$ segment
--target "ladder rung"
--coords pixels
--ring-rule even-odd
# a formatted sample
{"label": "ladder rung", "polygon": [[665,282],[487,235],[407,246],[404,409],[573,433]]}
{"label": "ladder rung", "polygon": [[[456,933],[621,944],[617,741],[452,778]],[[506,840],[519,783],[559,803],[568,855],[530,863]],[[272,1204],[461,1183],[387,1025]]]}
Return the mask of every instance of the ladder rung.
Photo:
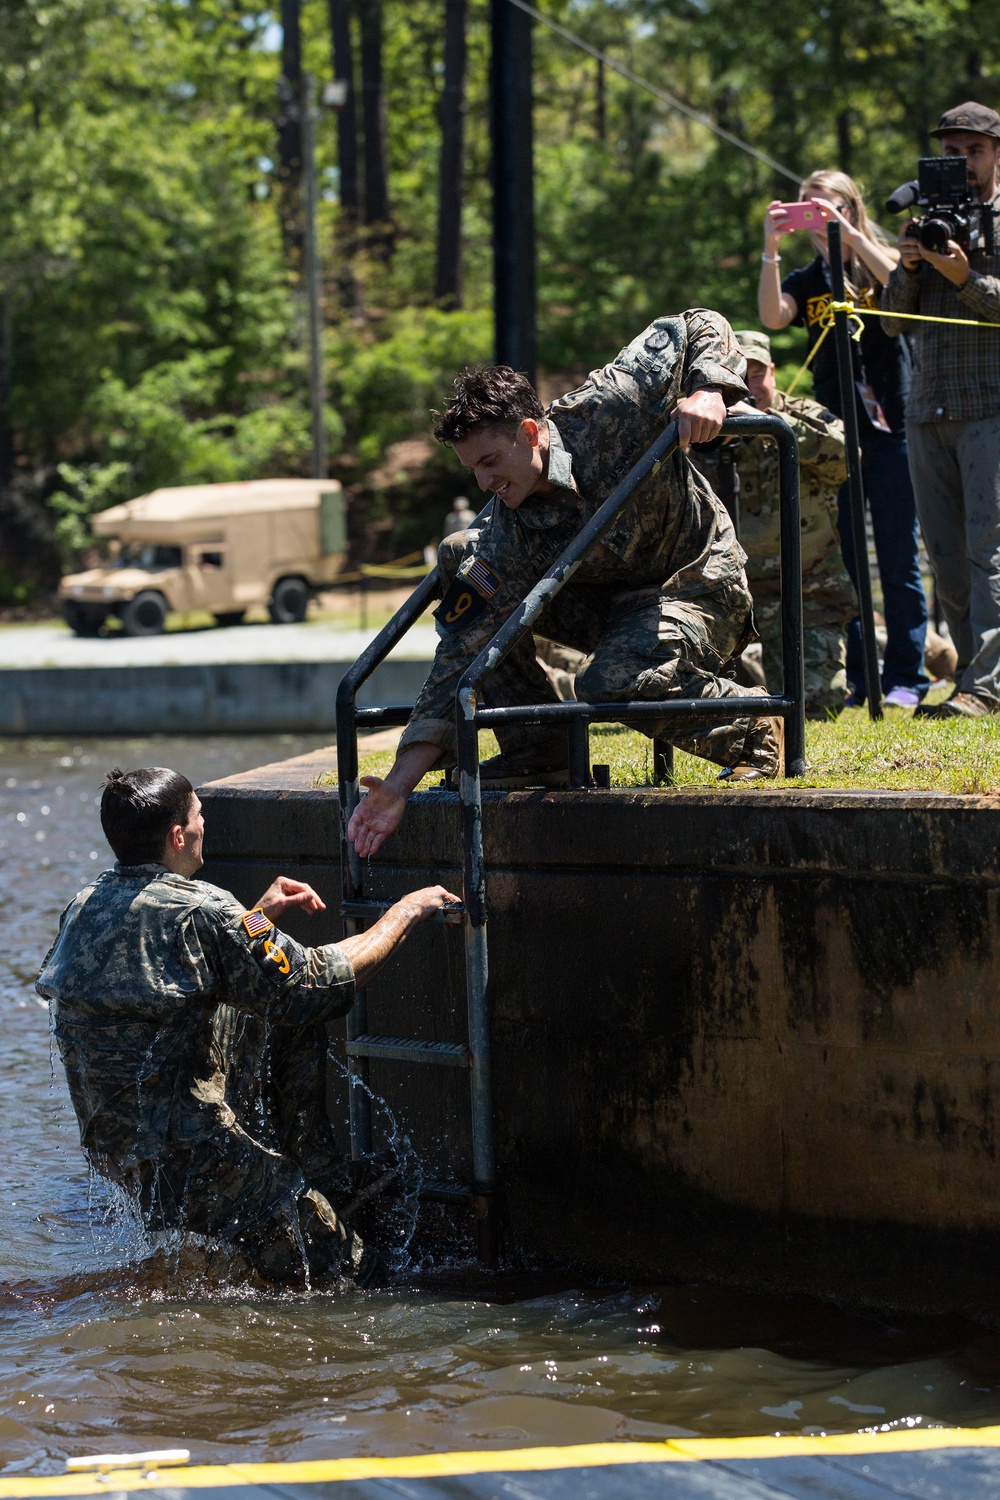
{"label": "ladder rung", "polygon": [[468,1048],[461,1044],[431,1041],[419,1038],[405,1038],[369,1035],[361,1035],[347,1041],[346,1048],[348,1057],[373,1057],[420,1063],[432,1063],[467,1068],[470,1064]]}
{"label": "ladder rung", "polygon": [[[396,904],[394,899],[361,898],[341,902],[341,916],[367,918],[379,916]],[[455,903],[444,907],[431,918],[432,922],[454,925],[462,924],[465,917],[465,908],[463,903]]]}
{"label": "ladder rung", "polygon": [[422,1199],[450,1203],[456,1202],[467,1203],[472,1203],[475,1196],[470,1188],[458,1183],[439,1181],[428,1181],[420,1188],[418,1196]]}

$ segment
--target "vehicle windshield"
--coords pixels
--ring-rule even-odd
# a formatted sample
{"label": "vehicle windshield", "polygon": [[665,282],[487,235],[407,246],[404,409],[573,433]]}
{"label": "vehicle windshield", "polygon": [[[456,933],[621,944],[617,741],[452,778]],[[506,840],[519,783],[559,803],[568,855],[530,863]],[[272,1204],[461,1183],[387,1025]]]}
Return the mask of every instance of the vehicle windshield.
{"label": "vehicle windshield", "polygon": [[152,572],[182,566],[182,551],[180,547],[147,543],[125,543],[121,548],[112,565],[117,568],[138,568]]}

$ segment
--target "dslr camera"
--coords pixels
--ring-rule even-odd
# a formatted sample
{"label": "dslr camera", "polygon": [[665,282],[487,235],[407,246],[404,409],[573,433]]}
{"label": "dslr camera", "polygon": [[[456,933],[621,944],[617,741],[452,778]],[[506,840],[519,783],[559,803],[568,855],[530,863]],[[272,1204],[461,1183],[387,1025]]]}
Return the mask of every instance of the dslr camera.
{"label": "dslr camera", "polygon": [[949,240],[956,241],[967,254],[977,251],[993,251],[994,245],[992,205],[980,203],[969,195],[965,157],[931,157],[918,160],[918,178],[903,184],[886,201],[886,210],[897,214],[916,203],[924,212],[921,217],[913,219],[906,227],[905,234],[918,240],[925,249],[946,255]]}

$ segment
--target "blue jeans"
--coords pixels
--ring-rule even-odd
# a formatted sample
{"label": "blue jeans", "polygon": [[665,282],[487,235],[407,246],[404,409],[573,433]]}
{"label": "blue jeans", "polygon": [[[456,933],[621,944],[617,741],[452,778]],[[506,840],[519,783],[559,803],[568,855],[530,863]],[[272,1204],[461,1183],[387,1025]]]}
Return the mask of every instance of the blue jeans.
{"label": "blue jeans", "polygon": [[[882,587],[887,638],[882,674],[883,693],[898,687],[910,688],[923,697],[930,683],[923,666],[928,612],[919,566],[917,517],[904,440],[873,432],[862,440],[862,475],[872,523],[877,561]],[[856,616],[847,627],[847,676],[849,686],[860,701],[865,697],[860,621]],[[849,540],[846,481],[838,496],[838,524],[844,561],[853,583],[857,586],[857,571]]]}

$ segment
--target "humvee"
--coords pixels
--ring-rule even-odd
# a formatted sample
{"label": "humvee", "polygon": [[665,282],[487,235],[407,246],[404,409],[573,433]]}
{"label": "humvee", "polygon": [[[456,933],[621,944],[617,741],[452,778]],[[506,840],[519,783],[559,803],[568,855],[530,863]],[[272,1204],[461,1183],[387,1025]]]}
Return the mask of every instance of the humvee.
{"label": "humvee", "polygon": [[163,488],[94,515],[93,532],[112,541],[108,565],[63,577],[58,591],[65,619],[77,636],[95,636],[110,616],[118,616],[128,636],[155,635],[163,630],[168,612],[209,611],[224,626],[239,623],[249,608],[264,606],[276,624],[303,620],[311,594],[334,582],[343,568],[347,550],[343,493],[337,481],[292,479]]}

